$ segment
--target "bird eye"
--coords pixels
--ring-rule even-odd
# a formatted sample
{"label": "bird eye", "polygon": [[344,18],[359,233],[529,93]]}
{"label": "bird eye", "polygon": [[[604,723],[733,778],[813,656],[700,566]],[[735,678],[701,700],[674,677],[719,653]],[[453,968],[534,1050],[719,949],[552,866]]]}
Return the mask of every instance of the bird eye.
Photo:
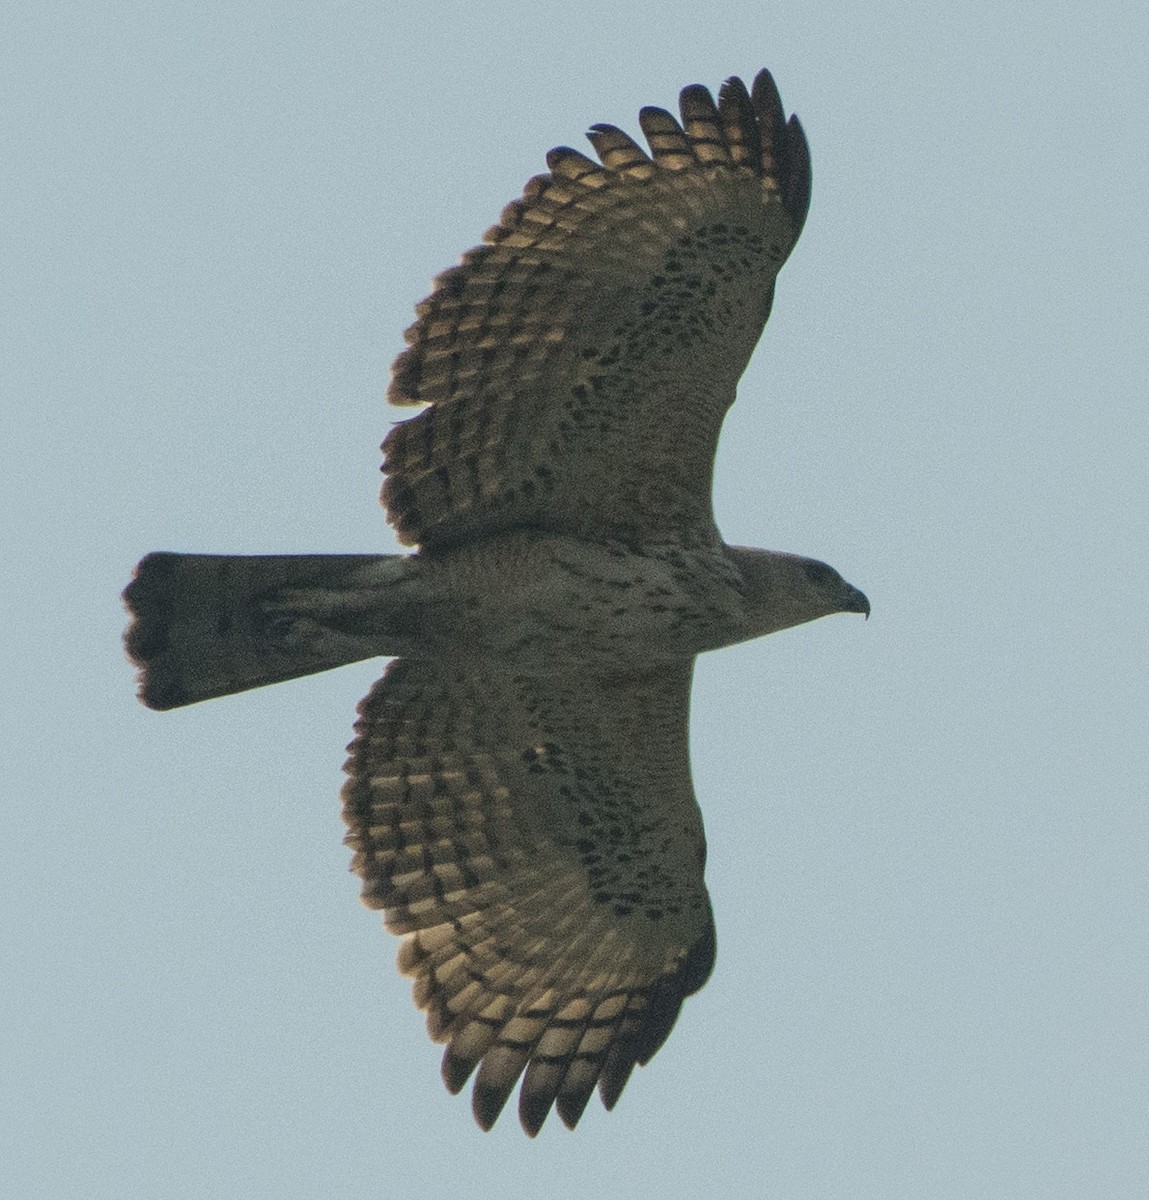
{"label": "bird eye", "polygon": [[805,564],[805,571],[809,580],[816,585],[824,585],[833,581],[838,577],[838,573],[826,564],[816,561],[812,561]]}

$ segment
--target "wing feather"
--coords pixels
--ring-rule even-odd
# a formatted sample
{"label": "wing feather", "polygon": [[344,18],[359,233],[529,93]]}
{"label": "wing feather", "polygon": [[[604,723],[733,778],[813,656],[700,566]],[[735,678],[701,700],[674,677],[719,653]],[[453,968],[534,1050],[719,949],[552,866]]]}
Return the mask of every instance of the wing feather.
{"label": "wing feather", "polygon": [[607,170],[640,179],[647,179],[653,176],[656,170],[653,161],[642,148],[622,130],[610,124],[600,123],[591,126],[586,135]]}
{"label": "wing feather", "polygon": [[682,128],[669,112],[658,107],[648,106],[641,109],[639,115],[639,124],[650,145],[652,157],[660,169],[677,171],[701,165],[691,143],[684,133]]}
{"label": "wing feather", "polygon": [[689,140],[693,156],[698,162],[726,166],[737,165],[724,132],[718,109],[710,92],[700,85],[692,85],[682,90],[680,97],[680,111],[684,133]]}
{"label": "wing feather", "polygon": [[787,122],[773,80],[763,71],[749,91],[739,79],[727,81],[717,99],[697,84],[680,95],[681,123],[663,109],[644,107],[638,118],[651,152],[613,125],[597,124],[587,133],[601,164],[565,146],[550,151],[548,174],[536,176],[459,266],[439,274],[393,367],[389,399],[397,405],[425,405],[424,411],[394,428],[385,443],[383,501],[402,542],[436,547],[518,526],[607,540],[715,542],[709,491],[720,424],[770,310],[775,277],[797,239],[809,200],[809,158],[797,120]]}
{"label": "wing feather", "polygon": [[714,958],[713,926],[702,874],[705,841],[689,778],[685,740],[690,666],[662,669],[641,678],[597,680],[514,675],[490,661],[455,667],[422,660],[397,660],[361,706],[344,789],[344,813],[366,904],[383,909],[388,928],[404,937],[398,967],[413,978],[415,1004],[426,1010],[431,1037],[446,1044],[442,1077],[454,1093],[477,1071],[472,1100],[478,1123],[489,1129],[523,1075],[519,1116],[528,1133],[536,1133],[552,1106],[573,1127],[597,1084],[612,1105],[635,1064],[646,1062],[670,1032],[684,997],[702,986]]}

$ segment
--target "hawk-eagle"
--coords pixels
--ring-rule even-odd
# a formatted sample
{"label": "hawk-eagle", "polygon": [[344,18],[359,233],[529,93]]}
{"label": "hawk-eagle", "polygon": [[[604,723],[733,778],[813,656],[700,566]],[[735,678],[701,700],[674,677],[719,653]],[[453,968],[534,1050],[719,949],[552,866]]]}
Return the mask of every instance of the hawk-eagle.
{"label": "hawk-eagle", "polygon": [[684,998],[702,986],[714,964],[715,934],[703,874],[705,843],[688,764],[688,706],[694,656],[836,612],[869,613],[868,600],[828,565],[796,555],[725,545],[711,513],[711,477],[719,428],[771,308],[776,277],[800,234],[811,192],[808,147],[797,119],[786,120],[772,77],[763,70],[750,88],[732,77],[715,98],[700,85],[681,91],[681,121],[657,107],[639,113],[649,152],[613,125],[593,125],[588,135],[599,160],[559,147],[473,251],[436,279],[393,369],[389,401],[423,409],[386,437],[382,502],[409,555],[232,556],[156,553],[144,557],[124,595],[133,620],[125,639],[148,707],[170,708],[382,655],[394,659],[359,708],[342,807],[364,900],[402,940],[399,958],[435,1040],[447,1043],[442,1074],[454,1093],[476,1072],[472,1108],[481,1127],[490,1128],[521,1076],[519,1118],[533,1136],[552,1107],[573,1128],[596,1086],[610,1109],[637,1063],[646,1063],[667,1038]]}

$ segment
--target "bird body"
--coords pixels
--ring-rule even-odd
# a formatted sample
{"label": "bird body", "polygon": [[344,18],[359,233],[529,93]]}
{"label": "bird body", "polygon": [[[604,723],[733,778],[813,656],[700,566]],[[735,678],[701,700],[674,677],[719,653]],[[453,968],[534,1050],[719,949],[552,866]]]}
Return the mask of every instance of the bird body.
{"label": "bird body", "polygon": [[[674,662],[865,603],[862,595],[843,581],[827,591],[823,577],[832,568],[801,556],[738,547],[684,548],[673,544],[635,549],[562,536],[509,532],[465,544],[447,552],[404,555],[328,555],[241,556],[156,553],[143,560],[125,598],[139,618],[128,636],[131,657],[147,663],[145,701],[155,709],[178,706],[378,656],[444,657],[457,661],[493,657],[544,672],[633,672],[637,665]],[[164,649],[155,642],[162,613]],[[276,680],[264,677],[274,661]]]}
{"label": "bird body", "polygon": [[762,71],[750,90],[732,78],[715,99],[697,85],[681,93],[681,124],[660,108],[640,113],[650,155],[614,126],[594,126],[589,135],[601,162],[561,147],[479,246],[437,279],[393,368],[391,402],[425,407],[385,439],[383,504],[409,555],[147,555],[124,595],[133,619],[125,644],[141,673],[141,700],[166,709],[382,655],[394,659],[359,708],[342,808],[364,899],[404,941],[398,958],[435,1039],[446,1043],[442,1074],[453,1092],[474,1075],[473,1110],[488,1129],[521,1078],[520,1121],[534,1135],[552,1107],[573,1128],[596,1086],[611,1108],[636,1064],[647,1062],[669,1034],[684,999],[707,979],[716,943],[704,878],[705,842],[688,763],[689,688],[696,655],[838,612],[870,612],[865,596],[824,563],[797,555],[725,545],[715,525],[709,494],[719,427],[772,305],[775,278],[800,233],[809,198],[809,155],[797,120],[786,121],[772,78]]}

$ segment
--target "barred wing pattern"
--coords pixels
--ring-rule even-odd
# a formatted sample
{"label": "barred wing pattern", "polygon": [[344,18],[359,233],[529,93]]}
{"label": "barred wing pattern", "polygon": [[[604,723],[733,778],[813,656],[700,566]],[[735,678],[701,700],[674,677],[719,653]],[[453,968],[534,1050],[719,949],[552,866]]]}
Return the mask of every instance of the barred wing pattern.
{"label": "barred wing pattern", "polygon": [[490,1128],[525,1069],[519,1109],[523,1127],[533,1136],[554,1104],[567,1126],[574,1127],[597,1083],[605,1106],[612,1107],[636,1063],[645,1063],[668,1036],[684,997],[702,987],[714,960],[713,923],[702,874],[706,846],[690,780],[686,730],[691,668],[689,662],[640,677],[590,679],[576,671],[532,677],[484,660],[463,664],[397,659],[361,705],[344,791],[344,814],[366,904],[383,909],[388,929],[406,938],[399,957],[435,1039],[447,1043],[442,1070],[449,1090],[457,1093],[477,1067],[472,1106],[482,1128]]}
{"label": "barred wing pattern", "polygon": [[645,107],[639,115],[650,155],[618,128],[596,124],[588,134],[602,165],[567,147],[548,155],[549,173],[535,178],[461,265],[441,274],[406,335],[410,347],[395,361],[389,399],[393,404],[431,406],[394,429],[385,441],[383,501],[402,542],[435,547],[515,526],[635,542],[717,542],[709,494],[719,427],[769,313],[775,277],[798,237],[809,201],[810,175],[806,143],[796,117],[787,122],[772,77],[763,70],[750,91],[735,77],[722,86],[717,104],[705,88],[693,85],[681,92],[681,125],[665,110]]}
{"label": "barred wing pattern", "polygon": [[475,250],[438,278],[393,368],[390,401],[424,409],[391,431],[384,444],[384,505],[410,555],[271,556],[149,555],[124,595],[134,618],[126,648],[141,670],[141,698],[152,707],[172,707],[381,655],[395,658],[360,707],[343,790],[344,816],[364,899],[403,940],[399,958],[436,1040],[446,1043],[442,1075],[455,1093],[474,1075],[473,1110],[488,1130],[521,1080],[519,1119],[533,1136],[553,1108],[573,1128],[597,1086],[607,1108],[668,1037],[684,999],[703,985],[713,965],[716,938],[703,873],[706,846],[689,770],[687,724],[694,655],[841,611],[869,613],[868,600],[827,565],[796,555],[724,545],[712,519],[711,480],[719,429],[771,308],[775,278],[798,238],[809,202],[810,170],[805,137],[764,70],[749,89],[735,77],[714,97],[698,85],[680,93],[681,123],[660,108],[639,113],[650,154],[614,126],[595,125],[588,135],[601,162],[561,147]]}

